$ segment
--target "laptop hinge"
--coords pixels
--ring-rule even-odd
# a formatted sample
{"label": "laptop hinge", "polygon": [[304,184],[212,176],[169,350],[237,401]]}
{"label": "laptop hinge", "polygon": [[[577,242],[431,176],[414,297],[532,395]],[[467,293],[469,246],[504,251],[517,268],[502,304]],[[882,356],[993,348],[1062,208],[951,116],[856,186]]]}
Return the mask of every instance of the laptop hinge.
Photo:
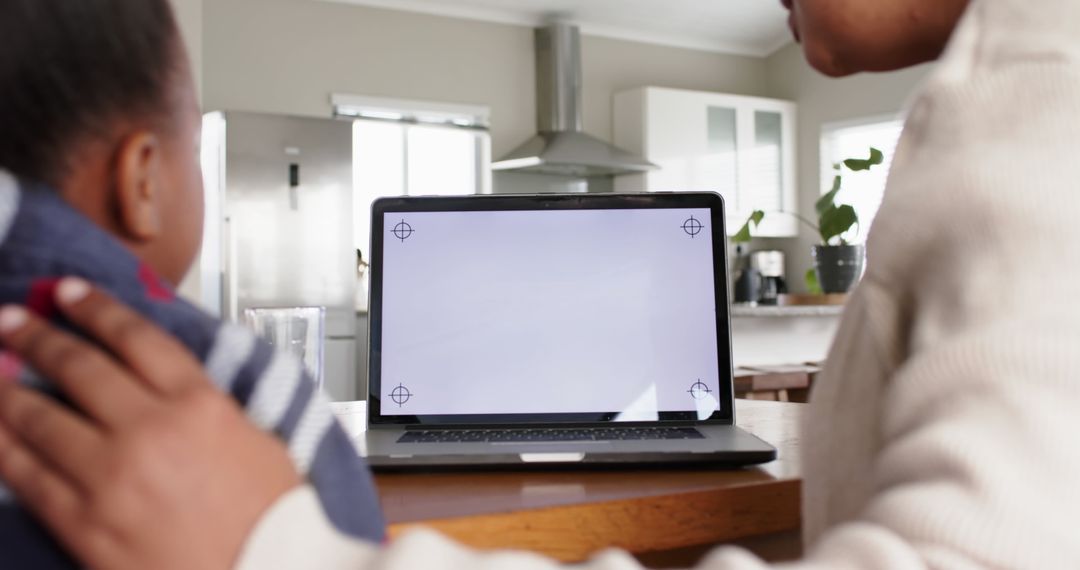
{"label": "laptop hinge", "polygon": [[452,425],[437,425],[425,424],[407,425],[403,428],[408,431],[421,430],[425,431],[438,430],[489,430],[512,429],[561,429],[624,428],[657,427],[692,427],[706,425],[720,425],[700,422],[686,421],[666,421],[662,422],[615,422],[593,423],[556,423],[502,424]]}

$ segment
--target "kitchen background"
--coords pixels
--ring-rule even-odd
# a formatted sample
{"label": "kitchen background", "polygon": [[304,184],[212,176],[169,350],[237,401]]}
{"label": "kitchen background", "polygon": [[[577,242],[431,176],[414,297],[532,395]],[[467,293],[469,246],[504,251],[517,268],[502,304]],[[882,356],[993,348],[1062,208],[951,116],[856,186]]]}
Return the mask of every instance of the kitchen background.
{"label": "kitchen background", "polygon": [[[207,125],[221,145],[207,163],[220,184],[208,186],[209,215],[203,260],[183,286],[183,292],[214,312],[235,313],[244,299],[228,300],[248,273],[256,280],[276,244],[298,235],[299,228],[262,227],[264,240],[243,256],[226,246],[230,240],[244,244],[235,227],[219,223],[244,194],[234,180],[245,140],[259,141],[257,119],[263,114],[331,120],[336,114],[362,118],[318,139],[340,138],[336,152],[353,161],[356,189],[342,190],[358,212],[341,225],[356,238],[330,236],[335,278],[328,316],[327,389],[336,400],[363,398],[366,378],[366,315],[341,288],[355,281],[353,247],[366,248],[363,211],[373,196],[396,193],[433,193],[719,189],[733,205],[730,226],[758,208],[807,213],[831,182],[831,163],[877,145],[890,159],[904,103],[929,69],[925,66],[899,73],[830,80],[809,68],[786,28],[786,17],[778,2],[753,0],[175,0],[206,111],[224,111]],[[586,134],[643,155],[664,168],[646,175],[574,177],[490,170],[489,166],[537,134],[538,96],[535,32],[555,17],[581,26],[581,123]],[[740,308],[733,319],[736,365],[784,364],[820,360],[835,328],[838,308]],[[820,238],[811,230],[781,216],[768,216],[765,224],[748,249],[783,251],[786,278],[794,291],[803,290],[802,275],[812,264],[810,249]],[[871,219],[880,197],[886,169],[847,177],[846,200],[855,204],[863,220]],[[728,144],[743,174],[708,156]],[[277,149],[283,161],[302,160],[286,156],[324,143]],[[250,305],[288,304],[290,292],[278,300],[251,298]],[[282,193],[289,182],[281,172]]]}

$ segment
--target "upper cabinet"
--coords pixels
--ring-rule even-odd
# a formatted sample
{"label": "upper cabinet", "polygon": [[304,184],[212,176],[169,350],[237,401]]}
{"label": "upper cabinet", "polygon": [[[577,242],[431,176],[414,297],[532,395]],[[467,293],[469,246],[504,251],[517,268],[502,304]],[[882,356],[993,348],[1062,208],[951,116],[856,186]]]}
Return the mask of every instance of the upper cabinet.
{"label": "upper cabinet", "polygon": [[727,230],[729,235],[737,232],[751,212],[761,209],[769,213],[754,234],[758,236],[789,237],[798,234],[795,216],[774,214],[781,211],[797,215],[795,136],[796,105],[789,101],[703,92],[647,87],[615,95],[615,142],[617,146],[638,153],[662,168],[651,172],[617,177],[615,187],[619,192],[692,191],[712,191],[723,195],[727,209]]}

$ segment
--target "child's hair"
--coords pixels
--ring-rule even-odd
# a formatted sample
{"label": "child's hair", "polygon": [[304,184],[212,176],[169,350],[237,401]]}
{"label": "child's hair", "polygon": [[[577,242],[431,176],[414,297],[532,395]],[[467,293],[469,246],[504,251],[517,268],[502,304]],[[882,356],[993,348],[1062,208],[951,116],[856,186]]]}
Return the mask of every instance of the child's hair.
{"label": "child's hair", "polygon": [[107,134],[116,120],[131,117],[142,119],[163,117],[168,108],[168,88],[182,45],[168,0],[1,0],[0,9],[0,167],[19,176],[55,184],[69,172],[72,145],[91,136]]}

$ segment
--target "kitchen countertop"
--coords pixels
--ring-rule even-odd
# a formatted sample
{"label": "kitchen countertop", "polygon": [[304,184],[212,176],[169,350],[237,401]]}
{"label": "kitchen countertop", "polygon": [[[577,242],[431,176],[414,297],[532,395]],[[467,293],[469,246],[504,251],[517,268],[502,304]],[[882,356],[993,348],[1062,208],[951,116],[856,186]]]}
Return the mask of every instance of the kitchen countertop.
{"label": "kitchen countertop", "polygon": [[782,306],[754,306],[738,304],[732,306],[732,317],[768,318],[787,317],[834,317],[842,314],[844,306],[840,305],[804,305]]}

